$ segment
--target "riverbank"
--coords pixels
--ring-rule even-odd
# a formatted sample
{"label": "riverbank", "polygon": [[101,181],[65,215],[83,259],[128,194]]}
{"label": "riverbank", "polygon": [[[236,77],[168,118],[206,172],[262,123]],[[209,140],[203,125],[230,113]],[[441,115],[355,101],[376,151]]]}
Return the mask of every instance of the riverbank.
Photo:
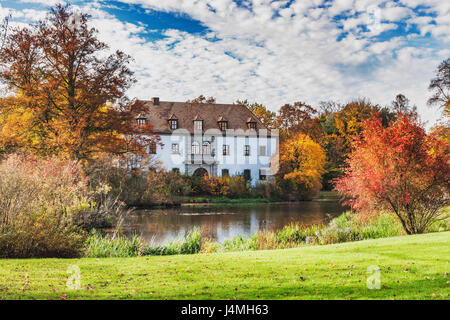
{"label": "riverbank", "polygon": [[[450,231],[420,235],[406,236],[322,246],[309,246],[292,249],[167,256],[129,258],[35,259],[0,259],[0,299],[7,299],[449,299],[449,280],[448,276],[450,253],[448,245],[450,241]],[[77,265],[80,270],[81,290],[69,290],[66,286],[69,275],[67,267]],[[371,265],[380,268],[381,289],[367,289],[367,270]]]}
{"label": "riverbank", "polygon": [[[233,205],[239,206],[242,205],[267,204],[280,204],[299,203],[294,201],[284,201],[280,199],[276,198],[237,198],[219,197],[201,196],[191,197],[187,196],[180,199],[180,206],[210,206]],[[338,202],[340,198],[337,192],[333,191],[321,191],[319,197],[311,200],[312,202],[321,201],[333,201]]]}

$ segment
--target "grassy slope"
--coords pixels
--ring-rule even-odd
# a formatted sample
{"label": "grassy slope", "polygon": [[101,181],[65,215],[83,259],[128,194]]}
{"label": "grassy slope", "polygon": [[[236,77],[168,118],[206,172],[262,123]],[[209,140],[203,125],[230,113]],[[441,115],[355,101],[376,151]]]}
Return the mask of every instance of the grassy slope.
{"label": "grassy slope", "polygon": [[[89,259],[54,259],[0,260],[0,298],[75,299],[89,298],[96,299],[235,299],[357,299],[361,298],[380,299],[449,299],[450,288],[449,279],[444,273],[449,271],[450,246],[450,232],[374,240],[323,246],[304,247],[299,249],[226,253],[157,257]],[[80,266],[82,290],[72,291],[66,289],[67,267],[74,264]],[[367,270],[368,265],[376,265],[381,268],[382,290],[370,290],[366,288]]]}

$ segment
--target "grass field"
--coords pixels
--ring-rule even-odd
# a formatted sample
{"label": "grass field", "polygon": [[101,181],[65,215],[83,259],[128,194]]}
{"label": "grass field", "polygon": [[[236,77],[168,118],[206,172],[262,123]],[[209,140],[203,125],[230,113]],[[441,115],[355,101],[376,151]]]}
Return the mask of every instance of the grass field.
{"label": "grass field", "polygon": [[[428,234],[364,241],[323,246],[311,246],[294,249],[169,256],[159,256],[132,258],[34,259],[0,259],[0,299],[7,299],[449,299],[450,289],[449,267],[450,249],[450,232]],[[76,264],[80,270],[81,290],[69,290],[66,285],[69,275],[67,268]],[[381,289],[368,289],[366,282],[369,275],[366,270],[370,266],[380,267]]]}

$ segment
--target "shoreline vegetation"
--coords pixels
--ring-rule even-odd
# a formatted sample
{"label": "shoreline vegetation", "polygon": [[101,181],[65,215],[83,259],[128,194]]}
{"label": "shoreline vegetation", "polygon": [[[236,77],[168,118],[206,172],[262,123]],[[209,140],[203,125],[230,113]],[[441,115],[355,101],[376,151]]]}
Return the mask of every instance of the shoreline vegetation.
{"label": "shoreline vegetation", "polygon": [[[41,299],[70,300],[93,299],[226,299],[339,299],[386,299],[391,300],[418,299],[449,300],[449,286],[448,269],[450,232],[440,232],[320,246],[307,246],[293,249],[218,253],[189,255],[125,258],[37,259],[0,259],[0,299]],[[80,269],[80,290],[68,289],[66,282],[74,265]],[[368,289],[369,268],[375,268],[380,271],[380,289]]]}
{"label": "shoreline vegetation", "polygon": [[277,198],[245,197],[247,198],[232,198],[220,196],[215,197],[213,196],[189,196],[181,197],[175,202],[152,203],[147,205],[135,206],[130,206],[130,208],[143,209],[149,209],[173,207],[186,206],[219,206],[226,205],[235,206],[246,205],[269,204],[277,205],[280,204],[291,204],[305,202],[322,202],[331,201],[338,202],[340,199],[338,192],[334,191],[326,191],[322,190],[317,197],[310,200],[293,200],[289,201]]}
{"label": "shoreline vegetation", "polygon": [[[130,238],[124,235],[116,234],[103,234],[98,231],[92,231],[87,240],[84,252],[85,257],[99,258],[118,257],[129,257],[163,255],[175,255],[240,251],[271,250],[340,243],[392,237],[406,235],[400,223],[393,215],[386,213],[379,213],[377,217],[369,221],[362,220],[354,214],[347,212],[333,219],[327,224],[323,224],[306,226],[298,224],[290,224],[279,230],[267,231],[259,231],[248,237],[238,235],[221,243],[217,242],[213,239],[203,237],[199,228],[193,228],[184,235],[180,235],[177,239],[161,244],[155,244],[152,240],[148,244],[140,235],[135,235]],[[435,223],[427,229],[426,233],[450,231],[450,221],[446,219]],[[450,212],[450,207],[446,207],[443,214]]]}

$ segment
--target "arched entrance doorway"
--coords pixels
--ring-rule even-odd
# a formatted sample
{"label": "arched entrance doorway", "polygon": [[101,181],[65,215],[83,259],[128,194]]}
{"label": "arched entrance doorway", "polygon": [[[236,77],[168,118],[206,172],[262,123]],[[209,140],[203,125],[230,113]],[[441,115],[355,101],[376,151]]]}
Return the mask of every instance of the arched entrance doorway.
{"label": "arched entrance doorway", "polygon": [[193,175],[195,176],[202,177],[206,175],[207,177],[208,173],[207,170],[203,168],[198,168],[194,171]]}

